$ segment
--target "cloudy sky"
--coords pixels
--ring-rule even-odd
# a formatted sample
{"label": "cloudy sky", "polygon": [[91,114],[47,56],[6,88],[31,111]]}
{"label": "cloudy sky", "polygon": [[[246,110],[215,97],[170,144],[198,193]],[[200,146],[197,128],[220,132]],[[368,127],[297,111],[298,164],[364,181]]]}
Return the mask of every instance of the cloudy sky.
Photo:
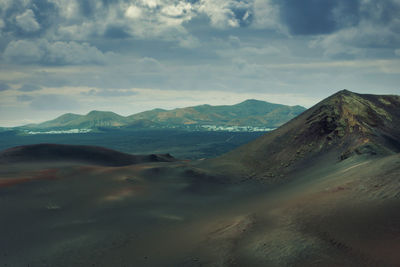
{"label": "cloudy sky", "polygon": [[202,104],[232,104],[251,98],[293,105],[298,104],[308,107],[331,94],[345,88],[359,93],[400,94],[400,0],[165,0],[0,0],[0,126],[10,126],[50,119],[67,112],[86,113],[91,110],[109,110],[125,115],[157,107],[170,108]]}

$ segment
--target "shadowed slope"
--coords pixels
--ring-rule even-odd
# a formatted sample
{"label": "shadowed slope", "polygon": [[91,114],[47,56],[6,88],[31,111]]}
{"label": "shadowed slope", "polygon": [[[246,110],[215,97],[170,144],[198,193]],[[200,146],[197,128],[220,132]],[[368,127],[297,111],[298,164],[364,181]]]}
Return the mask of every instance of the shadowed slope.
{"label": "shadowed slope", "polygon": [[0,163],[7,164],[7,163],[24,162],[51,161],[80,162],[88,164],[111,166],[122,166],[140,163],[151,162],[168,162],[176,160],[169,154],[157,155],[132,155],[100,147],[92,146],[65,145],[47,144],[39,144],[37,145],[31,145],[15,147],[4,151],[0,153]]}
{"label": "shadowed slope", "polygon": [[333,163],[357,155],[389,155],[400,151],[400,96],[362,95],[343,90],[322,101],[305,112],[276,130],[266,134],[258,139],[231,152],[219,158],[210,161],[209,164],[215,168],[229,168],[234,174],[260,176],[266,178],[281,176],[297,168],[304,168],[316,160],[322,160],[326,163]]}

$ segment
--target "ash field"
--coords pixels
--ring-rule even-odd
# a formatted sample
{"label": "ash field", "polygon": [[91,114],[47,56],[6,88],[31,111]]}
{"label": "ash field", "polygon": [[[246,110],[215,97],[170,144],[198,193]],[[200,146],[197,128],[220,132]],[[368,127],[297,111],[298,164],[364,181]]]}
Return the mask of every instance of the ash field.
{"label": "ash field", "polygon": [[332,95],[275,130],[220,156],[206,159],[186,160],[166,154],[133,155],[95,146],[48,144],[34,144],[9,148],[0,152],[0,266],[398,266],[400,262],[400,159],[400,97],[393,95],[362,95],[345,90]]}

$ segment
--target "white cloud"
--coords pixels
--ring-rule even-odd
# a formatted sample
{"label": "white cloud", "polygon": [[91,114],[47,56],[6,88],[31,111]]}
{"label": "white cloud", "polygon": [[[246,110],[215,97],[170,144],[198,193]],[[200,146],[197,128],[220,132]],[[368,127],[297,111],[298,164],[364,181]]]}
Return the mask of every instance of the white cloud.
{"label": "white cloud", "polygon": [[389,28],[391,27],[382,27],[363,20],[359,25],[341,30],[326,36],[319,36],[309,43],[311,47],[322,47],[324,50],[324,54],[328,56],[344,55],[363,56],[369,48],[386,47],[396,44],[400,44],[400,35]]}
{"label": "white cloud", "polygon": [[45,51],[39,47],[37,43],[32,41],[22,40],[16,41],[11,41],[6,48],[3,55],[5,59],[12,62],[27,63],[38,62],[44,57]]}
{"label": "white cloud", "polygon": [[[358,14],[352,14],[358,18],[357,23],[352,22],[352,26],[344,27],[337,31],[327,35],[322,35],[317,37],[309,43],[312,48],[319,47],[323,49],[326,56],[343,56],[362,57],[370,55],[371,50],[378,50],[381,48],[388,48],[400,46],[400,20],[398,14],[400,7],[400,1],[376,1],[364,0],[360,2]],[[343,20],[343,15],[340,11],[336,16],[338,21]]]}
{"label": "white cloud", "polygon": [[397,49],[393,52],[395,52],[395,55],[400,56],[400,49]]}
{"label": "white cloud", "polygon": [[211,25],[218,28],[237,27],[240,25],[236,18],[231,6],[234,1],[214,0],[201,0],[197,10],[207,15],[210,19]]}
{"label": "white cloud", "polygon": [[159,1],[155,0],[142,0],[142,2],[141,0],[142,4],[150,8],[155,8],[159,5]]}
{"label": "white cloud", "polygon": [[40,26],[38,22],[36,21],[35,16],[32,10],[31,9],[27,9],[23,14],[19,15],[17,15],[15,19],[16,21],[17,26],[21,28],[23,31],[28,32],[34,32],[40,29]]}
{"label": "white cloud", "polygon": [[59,9],[60,15],[65,18],[70,20],[79,18],[80,14],[79,13],[79,9],[78,2],[74,0],[48,0],[51,2],[55,4],[59,7],[62,7],[60,8]]}
{"label": "white cloud", "polygon": [[254,14],[254,19],[252,27],[260,29],[269,29],[278,30],[279,32],[288,33],[288,31],[286,27],[280,23],[280,16],[279,7],[271,0],[254,0],[253,10]]}
{"label": "white cloud", "polygon": [[128,7],[125,12],[125,16],[131,19],[137,19],[141,17],[142,13],[141,9],[138,7],[134,5],[132,5]]}
{"label": "white cloud", "polygon": [[3,57],[10,62],[29,63],[56,64],[56,65],[93,64],[105,63],[107,57],[102,52],[95,47],[91,46],[87,43],[78,43],[73,41],[69,42],[63,42],[59,41],[55,42],[50,42],[46,40],[31,41],[25,40],[21,40],[17,41],[11,41],[6,48]]}
{"label": "white cloud", "polygon": [[188,3],[180,2],[175,5],[173,4],[164,6],[161,10],[162,13],[168,16],[174,16],[172,17],[180,16],[189,13],[192,7],[190,3]]}

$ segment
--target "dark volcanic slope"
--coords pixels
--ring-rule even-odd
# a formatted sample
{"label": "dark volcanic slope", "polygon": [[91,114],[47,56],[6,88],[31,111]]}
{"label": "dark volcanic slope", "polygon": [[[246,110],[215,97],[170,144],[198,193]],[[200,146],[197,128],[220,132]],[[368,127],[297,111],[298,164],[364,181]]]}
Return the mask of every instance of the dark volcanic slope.
{"label": "dark volcanic slope", "polygon": [[0,153],[0,163],[7,164],[7,163],[26,162],[49,161],[80,162],[90,164],[108,166],[122,166],[140,163],[151,162],[167,162],[174,161],[174,158],[170,154],[160,155],[132,155],[100,147],[92,146],[44,144],[39,144],[37,145],[31,145],[15,147],[4,151]]}
{"label": "dark volcanic slope", "polygon": [[305,112],[276,130],[265,135],[251,143],[243,146],[209,163],[218,169],[228,165],[233,172],[241,174],[251,174],[266,177],[278,177],[295,169],[304,167],[318,160],[338,161],[346,159],[355,155],[389,155],[400,151],[400,97],[392,95],[370,95],[358,94],[343,90],[322,101]]}

